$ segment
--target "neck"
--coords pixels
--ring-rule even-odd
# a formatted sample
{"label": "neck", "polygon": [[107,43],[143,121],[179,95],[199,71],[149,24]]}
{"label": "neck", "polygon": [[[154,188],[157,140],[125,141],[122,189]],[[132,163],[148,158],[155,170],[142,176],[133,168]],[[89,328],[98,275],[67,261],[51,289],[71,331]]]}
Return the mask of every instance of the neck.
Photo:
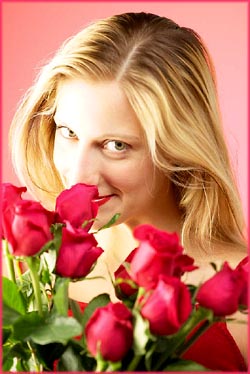
{"label": "neck", "polygon": [[[131,232],[137,226],[141,224],[148,224],[152,225],[161,230],[171,232],[175,232],[181,235],[182,227],[182,214],[180,209],[178,206],[172,185],[173,184],[169,184],[168,189],[165,195],[166,196],[165,200],[154,200],[153,205],[150,210],[150,214],[144,214],[143,212],[138,216],[132,220],[125,222],[125,224]],[[149,210],[147,208],[147,213]]]}

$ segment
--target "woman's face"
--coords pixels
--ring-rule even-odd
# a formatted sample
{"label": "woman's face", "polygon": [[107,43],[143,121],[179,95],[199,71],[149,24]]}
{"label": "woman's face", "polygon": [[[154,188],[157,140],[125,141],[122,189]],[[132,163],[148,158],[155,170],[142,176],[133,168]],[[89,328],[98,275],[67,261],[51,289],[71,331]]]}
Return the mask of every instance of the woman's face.
{"label": "woman's face", "polygon": [[167,193],[167,179],[162,173],[155,169],[151,159],[142,128],[124,93],[117,83],[113,82],[97,83],[87,83],[80,79],[64,81],[58,88],[57,105],[54,120],[57,126],[54,149],[54,163],[64,183],[67,188],[79,182],[98,186],[100,203],[106,202],[100,206],[95,227],[97,229],[108,222],[114,214],[120,213],[119,223],[123,222],[132,227],[140,223],[153,221],[154,216],[161,213]]}

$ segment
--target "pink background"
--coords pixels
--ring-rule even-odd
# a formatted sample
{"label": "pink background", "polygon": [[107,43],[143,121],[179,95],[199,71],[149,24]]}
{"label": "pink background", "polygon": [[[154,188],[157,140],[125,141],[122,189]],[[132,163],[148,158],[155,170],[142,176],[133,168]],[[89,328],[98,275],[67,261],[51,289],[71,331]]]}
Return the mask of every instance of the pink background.
{"label": "pink background", "polygon": [[151,2],[93,2],[45,2],[6,2],[2,3],[3,57],[2,69],[3,87],[3,148],[3,181],[11,182],[17,185],[18,181],[13,172],[7,143],[8,129],[13,115],[19,101],[26,90],[32,83],[39,69],[52,55],[65,39],[77,32],[92,20],[128,11],[144,11],[166,16],[173,19],[182,26],[190,27],[197,31],[203,38],[212,56],[217,73],[218,87],[224,128],[243,203],[246,216],[247,216],[247,110],[247,51],[247,3],[238,1],[232,2]]}

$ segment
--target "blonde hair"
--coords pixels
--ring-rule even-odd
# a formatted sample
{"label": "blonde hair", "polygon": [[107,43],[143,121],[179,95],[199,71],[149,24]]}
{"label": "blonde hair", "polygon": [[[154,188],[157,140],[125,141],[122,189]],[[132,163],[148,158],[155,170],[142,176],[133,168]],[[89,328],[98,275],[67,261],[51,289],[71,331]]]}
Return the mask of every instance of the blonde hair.
{"label": "blonde hair", "polygon": [[201,246],[208,241],[222,241],[239,245],[243,244],[244,221],[238,192],[230,164],[228,153],[223,137],[216,90],[215,76],[212,61],[199,35],[191,29],[180,27],[169,19],[151,14],[141,13],[126,13],[95,22],[67,41],[48,64],[42,70],[36,82],[26,95],[13,120],[11,134],[14,165],[19,176],[37,198],[43,201],[53,201],[63,187],[61,180],[53,162],[53,152],[55,129],[53,118],[57,87],[63,79],[79,77],[88,81],[116,81],[122,87],[144,130],[153,161],[173,182],[179,206],[183,213],[183,236],[187,243],[192,234]]}

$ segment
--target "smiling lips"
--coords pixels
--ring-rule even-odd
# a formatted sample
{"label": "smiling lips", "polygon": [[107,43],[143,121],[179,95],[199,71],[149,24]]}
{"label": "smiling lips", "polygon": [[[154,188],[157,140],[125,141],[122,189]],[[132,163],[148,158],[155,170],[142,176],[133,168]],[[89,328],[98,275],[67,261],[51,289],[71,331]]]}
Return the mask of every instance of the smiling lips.
{"label": "smiling lips", "polygon": [[110,200],[114,195],[108,195],[106,196],[100,196],[96,199],[93,200],[93,202],[97,203],[99,207],[100,206],[101,206]]}

